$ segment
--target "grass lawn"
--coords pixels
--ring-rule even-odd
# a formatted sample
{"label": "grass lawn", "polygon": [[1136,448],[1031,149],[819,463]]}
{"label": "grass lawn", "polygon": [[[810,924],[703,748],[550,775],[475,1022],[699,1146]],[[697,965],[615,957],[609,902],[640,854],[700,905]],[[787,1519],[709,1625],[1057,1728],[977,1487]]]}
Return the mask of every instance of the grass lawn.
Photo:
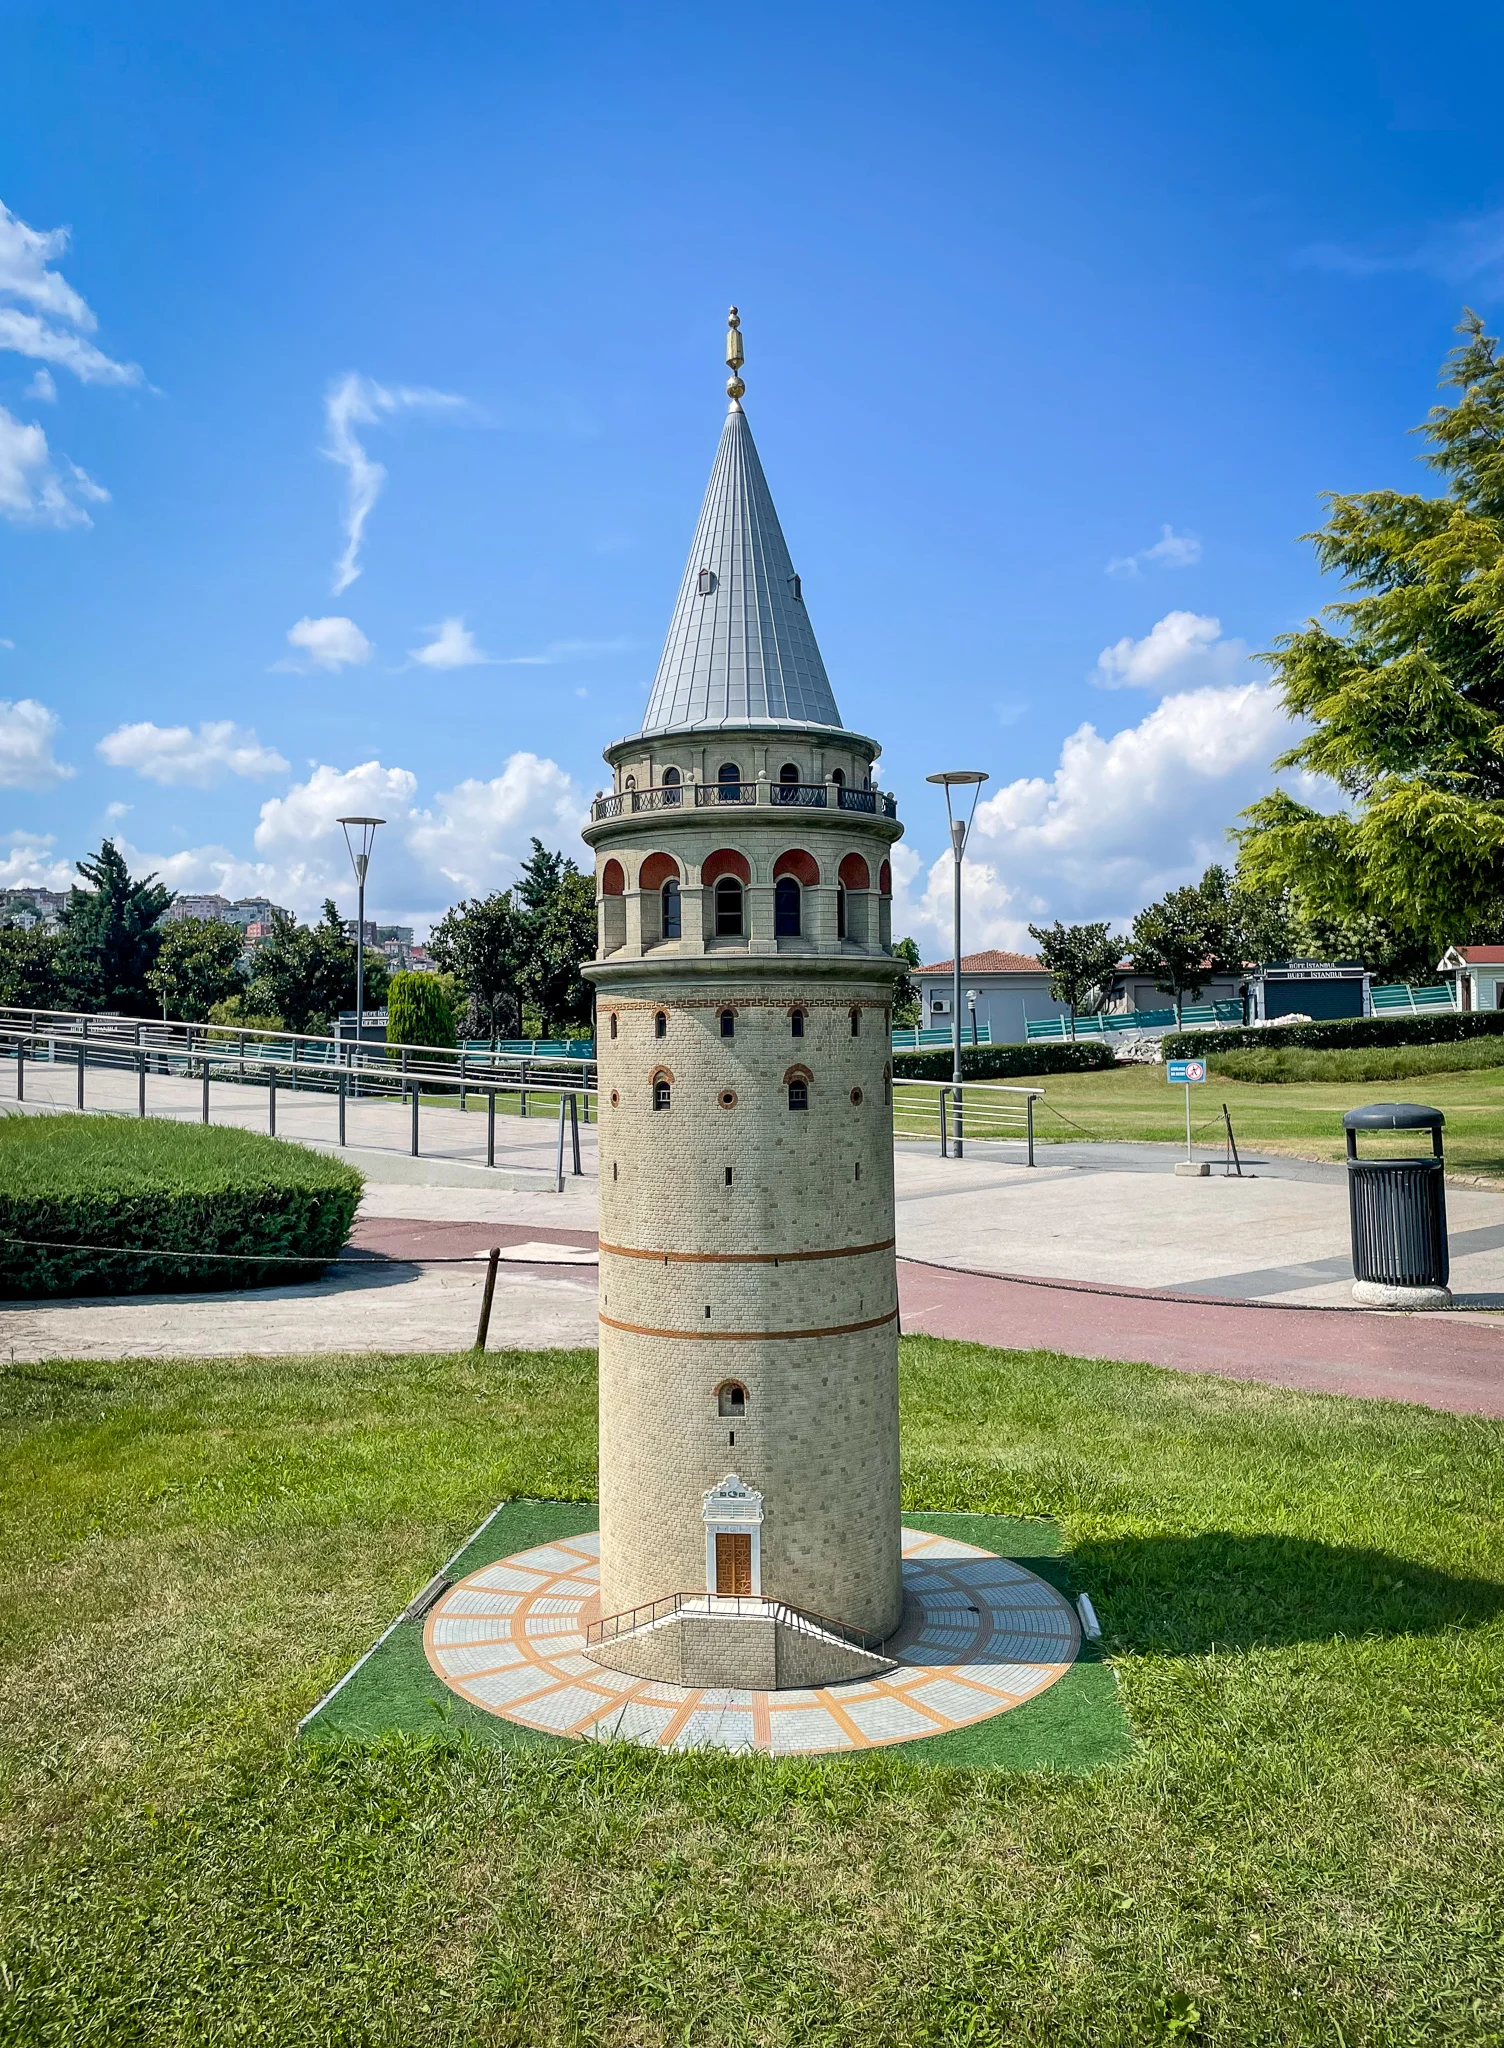
{"label": "grass lawn", "polygon": [[[1366,1102],[1404,1098],[1442,1108],[1447,1118],[1444,1138],[1449,1169],[1462,1174],[1504,1177],[1504,1065],[1429,1074],[1398,1080],[1339,1080],[1266,1083],[1212,1076],[1193,1091],[1193,1120],[1199,1125],[1198,1146],[1222,1145],[1221,1104],[1228,1104],[1240,1150],[1268,1149],[1335,1161],[1344,1156],[1343,1112]],[[1036,1105],[1036,1136],[1039,1141],[1124,1140],[1184,1140],[1184,1089],[1166,1083],[1164,1066],[1125,1066],[1093,1073],[1042,1076],[1044,1100]],[[1364,1133],[1360,1143],[1365,1156],[1429,1148],[1428,1135],[1402,1134],[1390,1139]]]}
{"label": "grass lawn", "polygon": [[887,1754],[781,1763],[605,1750],[500,1749],[441,1738],[299,1746],[294,1723],[504,1494],[587,1499],[594,1491],[594,1358],[590,1353],[13,1367],[3,1373],[5,1486],[0,1496],[0,2042],[15,2043],[621,2044],[798,2044],[1342,2044],[1504,2043],[1504,1429],[1495,1423],[1098,1363],[909,1339],[903,1349],[907,1505],[1055,1519],[1101,1612],[1135,1743],[1124,1760],[1093,1772],[949,1771]]}

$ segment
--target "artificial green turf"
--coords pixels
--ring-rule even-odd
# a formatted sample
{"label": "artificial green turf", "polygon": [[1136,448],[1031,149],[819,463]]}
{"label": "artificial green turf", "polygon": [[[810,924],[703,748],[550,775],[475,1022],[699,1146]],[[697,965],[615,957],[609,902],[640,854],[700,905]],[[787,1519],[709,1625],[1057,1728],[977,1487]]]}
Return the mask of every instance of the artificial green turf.
{"label": "artificial green turf", "polygon": [[[916,1762],[971,1768],[1090,1770],[1124,1755],[1130,1738],[1113,1677],[1093,1645],[1083,1641],[1077,1663],[1043,1694],[1002,1715],[966,1728],[892,1747]],[[370,1741],[395,1732],[452,1740],[465,1736],[503,1748],[547,1744],[563,1750],[572,1744],[479,1709],[446,1687],[426,1660],[422,1623],[402,1620],[379,1640],[301,1730],[310,1741],[350,1736]],[[1077,1589],[1055,1525],[1007,1517],[945,1514],[905,1517],[906,1526],[950,1536],[1024,1563],[1072,1600]],[[596,1512],[571,1503],[517,1501],[504,1504],[449,1564],[449,1576],[456,1580],[534,1545],[597,1528]]]}
{"label": "artificial green turf", "polygon": [[850,2048],[1115,2048],[1170,2039],[1276,2048],[1504,2043],[1504,1428],[1499,1423],[1087,1360],[909,1338],[901,1350],[905,1510],[1053,1520],[1098,1608],[1134,1743],[1116,1764],[1089,1772],[927,1769],[899,1752],[781,1761],[641,1752],[626,1745],[513,1748],[412,1737],[299,1744],[295,1724],[500,1498],[594,1499],[594,1355],[585,1353],[23,1364],[0,1374],[0,2043],[10,2044],[361,2044],[520,2048]]}

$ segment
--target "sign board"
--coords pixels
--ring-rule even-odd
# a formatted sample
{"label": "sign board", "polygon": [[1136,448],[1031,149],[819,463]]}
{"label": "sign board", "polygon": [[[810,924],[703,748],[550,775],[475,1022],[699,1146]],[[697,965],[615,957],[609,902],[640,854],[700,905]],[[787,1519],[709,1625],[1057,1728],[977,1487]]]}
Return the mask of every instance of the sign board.
{"label": "sign board", "polygon": [[1207,1079],[1207,1068],[1204,1059],[1171,1059],[1166,1062],[1166,1077],[1168,1082],[1174,1084],[1185,1084],[1204,1083]]}

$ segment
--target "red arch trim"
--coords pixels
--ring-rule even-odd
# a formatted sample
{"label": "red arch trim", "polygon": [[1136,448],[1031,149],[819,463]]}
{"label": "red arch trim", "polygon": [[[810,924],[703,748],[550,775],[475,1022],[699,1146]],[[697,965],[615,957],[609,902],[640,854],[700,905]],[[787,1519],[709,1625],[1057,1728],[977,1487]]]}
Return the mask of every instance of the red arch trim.
{"label": "red arch trim", "polygon": [[621,863],[613,858],[607,861],[603,869],[601,882],[602,894],[606,896],[614,896],[623,895],[625,888],[625,877]]}
{"label": "red arch trim", "polygon": [[654,852],[645,857],[640,870],[639,887],[643,890],[654,890],[662,887],[666,881],[680,879],[680,870],[677,862],[668,853]]}
{"label": "red arch trim", "polygon": [[857,853],[848,853],[841,861],[838,878],[849,889],[865,890],[870,888],[870,870],[865,860]]}
{"label": "red arch trim", "polygon": [[731,849],[721,849],[712,853],[701,866],[702,882],[708,886],[724,876],[732,876],[746,884],[750,882],[750,865],[743,854]]}
{"label": "red arch trim", "polygon": [[773,874],[775,880],[789,875],[806,887],[818,886],[820,878],[819,866],[807,850],[791,849],[780,855],[774,865]]}

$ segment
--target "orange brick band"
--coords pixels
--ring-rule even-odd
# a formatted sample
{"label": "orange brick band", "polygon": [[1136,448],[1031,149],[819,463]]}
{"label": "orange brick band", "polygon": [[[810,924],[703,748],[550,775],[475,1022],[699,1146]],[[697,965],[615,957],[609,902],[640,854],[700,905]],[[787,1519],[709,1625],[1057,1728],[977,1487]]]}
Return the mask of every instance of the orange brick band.
{"label": "orange brick band", "polygon": [[662,1263],[770,1264],[775,1265],[871,1255],[893,1249],[897,1240],[890,1238],[872,1243],[849,1247],[789,1253],[701,1253],[666,1251],[629,1247],[601,1242],[598,1250],[614,1255]]}
{"label": "orange brick band", "polygon": [[876,1317],[843,1325],[800,1329],[757,1331],[721,1331],[701,1329],[669,1329],[635,1325],[600,1314],[598,1320],[610,1328],[633,1334],[657,1338],[723,1342],[754,1342],[822,1338],[861,1332],[881,1327],[898,1319],[899,1310],[896,1305],[893,1310]]}

